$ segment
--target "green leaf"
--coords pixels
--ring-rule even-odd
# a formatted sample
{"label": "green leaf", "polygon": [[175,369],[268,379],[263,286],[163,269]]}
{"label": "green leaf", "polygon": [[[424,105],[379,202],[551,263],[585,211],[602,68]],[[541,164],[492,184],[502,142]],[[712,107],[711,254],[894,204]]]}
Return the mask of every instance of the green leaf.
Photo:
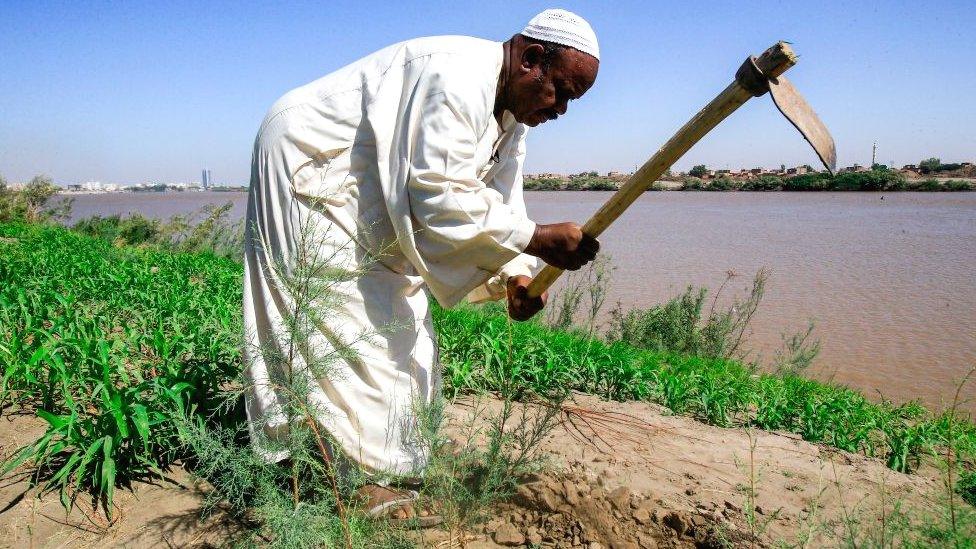
{"label": "green leaf", "polygon": [[58,416],[41,409],[36,410],[36,415],[47,422],[51,427],[52,429],[60,431],[64,427],[70,423],[71,416]]}
{"label": "green leaf", "polygon": [[148,441],[149,437],[149,420],[147,411],[145,406],[141,404],[132,404],[131,409],[133,414],[132,419],[136,429],[139,435],[144,442]]}

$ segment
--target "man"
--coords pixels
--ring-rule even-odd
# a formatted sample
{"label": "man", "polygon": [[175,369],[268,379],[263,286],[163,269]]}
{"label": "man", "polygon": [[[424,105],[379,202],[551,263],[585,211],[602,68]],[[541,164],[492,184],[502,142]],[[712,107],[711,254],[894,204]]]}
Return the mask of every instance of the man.
{"label": "man", "polygon": [[[538,225],[527,218],[521,193],[526,129],[557,118],[595,83],[600,56],[594,32],[582,18],[562,10],[548,10],[533,18],[521,33],[502,43],[457,36],[421,38],[390,46],[284,95],[269,111],[255,140],[246,223],[244,307],[250,389],[246,405],[256,450],[271,461],[288,457],[270,443],[289,427],[282,405],[291,394],[282,385],[285,368],[302,388],[317,418],[342,452],[368,472],[415,473],[424,467],[426,456],[414,438],[414,405],[429,402],[440,388],[436,346],[428,304],[428,291],[442,306],[452,307],[466,297],[473,301],[506,297],[511,317],[525,321],[545,306],[545,296],[531,299],[526,292],[536,257],[563,269],[577,269],[595,257],[599,246],[573,223]],[[338,280],[329,286],[331,308],[326,319],[315,319],[306,342],[295,343],[294,310],[304,299],[290,277],[323,257]],[[324,374],[313,355],[347,346],[355,353],[338,353]],[[309,306],[324,308],[324,299],[314,298]]]}

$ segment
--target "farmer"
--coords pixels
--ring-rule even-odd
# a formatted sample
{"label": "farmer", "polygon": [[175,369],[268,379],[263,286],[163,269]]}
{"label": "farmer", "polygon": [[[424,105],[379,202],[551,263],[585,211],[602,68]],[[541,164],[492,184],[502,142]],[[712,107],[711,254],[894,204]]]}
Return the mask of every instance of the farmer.
{"label": "farmer", "polygon": [[[245,399],[253,444],[264,458],[275,461],[288,457],[268,444],[287,430],[281,372],[288,366],[297,382],[311,388],[308,397],[320,423],[344,454],[368,473],[417,474],[428,459],[415,437],[415,410],[438,393],[441,381],[427,294],[447,308],[460,302],[507,298],[509,315],[516,320],[527,320],[544,306],[545,298],[529,298],[526,290],[537,258],[560,268],[574,270],[595,258],[599,245],[574,223],[536,224],[527,217],[522,194],[522,173],[527,129],[566,114],[569,102],[582,96],[593,84],[600,64],[595,32],[581,17],[563,10],[546,10],[505,43],[460,36],[423,37],[390,46],[284,95],[270,108],[254,144],[246,223],[244,314],[250,392]],[[297,304],[308,298],[294,294],[301,287],[287,282],[305,266],[328,261],[333,297],[315,296],[312,306],[324,310],[300,344],[287,326]],[[319,364],[330,352],[334,359],[325,369]],[[335,354],[335,347],[351,349],[355,353]]]}

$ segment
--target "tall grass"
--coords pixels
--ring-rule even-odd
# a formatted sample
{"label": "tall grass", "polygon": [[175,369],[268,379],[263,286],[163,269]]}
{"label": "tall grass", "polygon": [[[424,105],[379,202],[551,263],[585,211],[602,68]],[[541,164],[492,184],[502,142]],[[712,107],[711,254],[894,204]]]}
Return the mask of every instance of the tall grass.
{"label": "tall grass", "polygon": [[[221,390],[238,377],[241,367],[240,264],[208,254],[190,254],[120,247],[59,228],[12,223],[0,225],[0,396],[4,409],[36,413],[49,424],[46,434],[7,462],[6,470],[28,461],[36,465],[37,479],[44,487],[59,490],[67,503],[81,491],[92,490],[108,503],[115,485],[158,471],[189,450],[180,439],[177,418],[210,417],[223,400]],[[915,403],[872,402],[856,390],[795,376],[760,373],[737,360],[642,348],[620,341],[607,342],[580,332],[556,331],[537,322],[509,323],[500,307],[461,307],[449,311],[434,307],[447,395],[488,391],[500,393],[509,400],[533,399],[574,389],[616,400],[648,400],[717,425],[742,425],[797,433],[807,440],[882,458],[895,470],[911,471],[928,455],[942,455],[949,446],[960,469],[955,481],[964,497],[970,490],[976,445],[976,426],[949,413],[934,413]]]}
{"label": "tall grass", "polygon": [[149,218],[137,213],[127,215],[93,216],[79,220],[73,226],[74,231],[122,245],[139,246],[151,246],[171,251],[196,253],[207,252],[226,258],[239,259],[243,254],[243,223],[229,221],[229,213],[233,206],[231,201],[221,205],[209,204],[193,212],[175,216],[165,221]]}
{"label": "tall grass", "polygon": [[14,224],[1,226],[0,267],[0,401],[5,408],[16,402],[24,410],[34,410],[49,425],[45,436],[16,455],[8,469],[30,458],[40,465],[38,473],[45,487],[57,488],[66,502],[82,490],[93,489],[110,503],[116,482],[160,471],[178,455],[179,445],[171,408],[189,411],[212,409],[218,388],[239,370],[240,299],[239,268],[231,262],[209,255],[178,254],[114,247],[104,241],[83,237],[59,228]]}

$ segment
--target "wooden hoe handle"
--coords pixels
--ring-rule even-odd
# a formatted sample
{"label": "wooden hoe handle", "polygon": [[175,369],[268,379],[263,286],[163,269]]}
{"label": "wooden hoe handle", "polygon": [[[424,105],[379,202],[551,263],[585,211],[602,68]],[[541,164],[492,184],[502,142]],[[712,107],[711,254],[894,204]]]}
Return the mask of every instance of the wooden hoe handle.
{"label": "wooden hoe handle", "polygon": [[[752,97],[761,95],[768,91],[768,79],[777,77],[795,64],[797,57],[786,42],[778,42],[757,58],[749,57],[739,70],[734,81],[672,136],[657,153],[647,160],[589,220],[582,228],[583,233],[596,238],[608,227],[671,166],[707,133]],[[547,264],[534,278],[528,288],[528,294],[533,297],[541,296],[558,278],[563,271]]]}

